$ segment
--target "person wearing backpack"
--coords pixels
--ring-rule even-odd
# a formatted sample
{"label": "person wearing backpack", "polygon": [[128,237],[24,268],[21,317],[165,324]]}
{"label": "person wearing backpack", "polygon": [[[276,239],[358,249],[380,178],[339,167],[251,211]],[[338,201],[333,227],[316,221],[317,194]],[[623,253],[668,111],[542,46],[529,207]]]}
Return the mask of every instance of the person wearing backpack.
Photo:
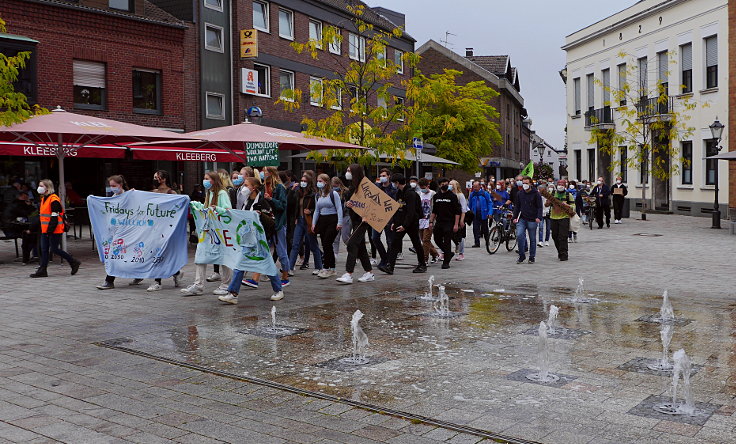
{"label": "person wearing backpack", "polygon": [[419,221],[423,216],[422,204],[419,195],[408,185],[404,175],[396,173],[391,178],[393,182],[397,184],[397,190],[396,199],[400,206],[387,227],[392,233],[393,240],[388,253],[387,265],[378,265],[379,270],[390,275],[394,273],[395,263],[403,241],[404,235],[408,235],[416,252],[418,265],[413,271],[413,273],[425,273],[427,269],[424,254],[424,248],[419,236]]}
{"label": "person wearing backpack", "polygon": [[342,220],[343,216],[342,203],[339,195],[336,191],[332,190],[330,177],[326,174],[320,174],[317,178],[317,186],[316,203],[312,222],[311,231],[320,237],[322,242],[323,260],[323,269],[316,275],[320,278],[324,279],[335,275],[335,256],[333,246],[335,240],[342,227]]}

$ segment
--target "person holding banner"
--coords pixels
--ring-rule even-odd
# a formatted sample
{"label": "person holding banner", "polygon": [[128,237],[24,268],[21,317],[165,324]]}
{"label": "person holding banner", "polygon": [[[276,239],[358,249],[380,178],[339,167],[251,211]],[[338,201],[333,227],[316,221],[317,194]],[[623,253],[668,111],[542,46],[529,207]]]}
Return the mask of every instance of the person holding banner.
{"label": "person holding banner", "polygon": [[[358,280],[360,282],[370,282],[375,280],[369,256],[365,244],[365,236],[369,225],[362,220],[362,217],[352,210],[353,206],[352,200],[349,200],[346,205],[351,219],[352,233],[347,244],[347,249],[346,272],[336,281],[346,284],[352,284],[354,280],[352,276],[355,268],[356,260],[359,259],[365,272]],[[359,185],[365,177],[363,167],[357,164],[353,164],[348,167],[345,177],[351,184],[348,191],[348,195],[351,196],[359,189]]]}
{"label": "person holding banner", "polygon": [[[178,194],[171,186],[170,174],[165,170],[158,170],[154,173],[153,184],[154,186],[151,192],[167,194]],[[162,282],[161,278],[156,278],[154,283],[150,285],[147,289],[148,292],[158,291],[162,289],[161,282]],[[181,281],[183,277],[183,273],[181,271],[177,271],[173,276],[174,283],[174,287],[179,287]],[[129,285],[138,285],[143,279],[134,279]]]}
{"label": "person holding banner", "polygon": [[[275,236],[271,240],[281,265],[281,276],[282,286],[287,286],[290,284],[289,279],[289,263],[286,244],[286,231],[287,201],[286,190],[279,177],[277,167],[267,166],[262,171],[264,187],[263,196],[270,204],[275,220]],[[252,281],[256,281],[255,289],[260,276],[254,273]],[[246,285],[252,286],[249,281],[245,281]]]}
{"label": "person holding banner", "polygon": [[[122,175],[114,175],[107,178],[108,185],[114,196],[119,196],[130,189],[126,181]],[[115,276],[107,275],[103,283],[96,286],[97,289],[102,290],[114,289]],[[135,279],[128,285],[139,285],[144,279]]]}
{"label": "person holding banner", "polygon": [[304,264],[308,262],[307,255],[311,251],[314,256],[315,264],[315,270],[318,274],[323,266],[321,253],[319,249],[315,235],[310,232],[315,206],[315,197],[316,191],[312,175],[304,172],[299,183],[298,197],[297,200],[296,224],[294,229],[293,240],[289,261],[289,269],[293,272],[297,262],[297,258],[302,247],[303,242],[306,246],[304,249],[305,257]]}
{"label": "person holding banner", "polygon": [[324,253],[323,264],[323,269],[316,275],[320,278],[324,279],[335,275],[335,257],[333,246],[335,240],[339,232],[342,228],[342,203],[338,192],[332,190],[330,177],[326,174],[320,174],[317,179],[317,199],[311,228],[312,232],[319,235],[322,241],[322,249]]}
{"label": "person holding banner", "polygon": [[[202,184],[206,193],[204,208],[210,207],[219,214],[223,213],[232,208],[228,193],[221,182],[219,174],[213,171],[205,173]],[[195,263],[195,280],[190,286],[181,290],[181,293],[186,296],[197,295],[203,295],[206,269],[206,264],[201,264]],[[222,276],[223,282],[213,293],[219,295],[228,294],[226,289],[229,285],[232,271],[227,267],[223,266],[224,271]],[[204,248],[205,243],[199,242],[196,249]],[[192,208],[196,208],[194,202]]]}

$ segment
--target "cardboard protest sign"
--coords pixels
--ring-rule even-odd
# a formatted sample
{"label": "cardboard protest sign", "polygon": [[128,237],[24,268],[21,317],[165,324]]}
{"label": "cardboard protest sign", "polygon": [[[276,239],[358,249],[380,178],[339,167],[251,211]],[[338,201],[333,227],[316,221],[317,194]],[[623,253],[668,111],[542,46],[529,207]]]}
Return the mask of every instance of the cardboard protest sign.
{"label": "cardboard protest sign", "polygon": [[365,219],[365,222],[377,231],[382,231],[399,208],[400,204],[389,196],[367,178],[363,178],[358,188],[349,201],[353,205],[352,210]]}

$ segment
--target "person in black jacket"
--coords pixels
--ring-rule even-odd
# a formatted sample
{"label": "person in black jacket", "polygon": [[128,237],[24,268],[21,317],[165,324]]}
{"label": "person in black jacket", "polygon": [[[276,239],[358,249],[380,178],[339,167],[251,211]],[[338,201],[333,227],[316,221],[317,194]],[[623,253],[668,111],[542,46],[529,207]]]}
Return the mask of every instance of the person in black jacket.
{"label": "person in black jacket", "polygon": [[[354,280],[352,276],[355,268],[356,262],[359,259],[365,272],[358,280],[360,282],[371,282],[375,280],[375,276],[372,272],[372,267],[365,243],[365,238],[369,225],[363,221],[363,218],[352,209],[354,206],[352,201],[348,200],[346,204],[351,221],[352,233],[347,244],[347,249],[348,253],[346,263],[346,272],[340,277],[335,280],[345,284],[352,284]],[[362,166],[355,164],[351,164],[346,171],[346,180],[350,183],[348,194],[351,197],[359,187],[360,183],[365,176]]]}
{"label": "person in black jacket", "polygon": [[430,217],[429,225],[430,229],[433,229],[435,242],[443,252],[443,260],[442,269],[446,269],[450,268],[450,262],[454,254],[451,248],[452,235],[459,230],[460,217],[462,210],[456,194],[448,189],[449,179],[443,178],[439,180],[440,189],[433,198],[432,213]]}
{"label": "person in black jacket", "polygon": [[610,228],[610,201],[609,197],[611,194],[611,189],[606,185],[603,177],[598,177],[597,184],[593,189],[591,194],[596,196],[596,206],[595,211],[596,221],[598,225],[598,229],[603,229],[603,217],[605,213],[606,226]]}
{"label": "person in black jacket", "polygon": [[402,174],[394,174],[391,179],[396,184],[398,189],[396,198],[400,206],[389,224],[389,228],[393,235],[393,240],[388,255],[388,260],[386,265],[377,267],[382,271],[388,274],[393,274],[397,256],[401,248],[403,240],[405,234],[408,234],[417,256],[418,266],[412,271],[415,273],[423,273],[427,271],[422,244],[419,237],[419,219],[422,211],[420,199],[416,192],[409,186],[407,186],[406,179]]}
{"label": "person in black jacket", "polygon": [[[623,184],[623,180],[621,176],[617,176],[616,179],[616,183],[611,188],[613,204],[614,216],[614,224],[621,224],[624,202],[628,192],[627,186]],[[618,192],[615,190],[620,190]]]}
{"label": "person in black jacket", "polygon": [[517,194],[514,203],[513,216],[516,224],[516,235],[518,242],[519,257],[516,264],[524,263],[525,258],[525,254],[527,246],[527,233],[529,241],[529,264],[535,263],[536,243],[533,241],[536,239],[537,227],[543,216],[543,208],[541,196],[537,190],[532,185],[532,179],[524,176],[522,184],[522,191]]}

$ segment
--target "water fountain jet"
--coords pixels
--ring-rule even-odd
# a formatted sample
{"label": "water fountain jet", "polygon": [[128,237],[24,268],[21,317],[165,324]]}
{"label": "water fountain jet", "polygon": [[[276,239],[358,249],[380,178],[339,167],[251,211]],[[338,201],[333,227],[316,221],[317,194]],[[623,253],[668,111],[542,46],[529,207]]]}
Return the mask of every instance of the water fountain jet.
{"label": "water fountain jet", "polygon": [[[692,395],[690,381],[690,375],[692,366],[689,358],[682,348],[673,354],[674,365],[672,381],[672,401],[658,404],[654,406],[655,410],[661,413],[669,415],[681,415],[696,416],[697,413]],[[682,378],[682,382],[683,402],[678,402],[677,397],[677,392],[680,378]]]}
{"label": "water fountain jet", "polygon": [[352,336],[352,356],[340,359],[340,362],[352,365],[366,365],[371,361],[365,356],[366,348],[369,344],[367,336],[360,326],[359,321],[363,318],[364,314],[360,310],[356,310],[352,316],[351,323],[350,321]]}
{"label": "water fountain jet", "polygon": [[538,344],[538,360],[539,370],[537,373],[533,373],[526,375],[526,378],[532,381],[539,382],[545,384],[555,382],[559,380],[559,376],[549,373],[549,358],[548,335],[548,328],[545,322],[541,320],[538,331],[539,335]]}

